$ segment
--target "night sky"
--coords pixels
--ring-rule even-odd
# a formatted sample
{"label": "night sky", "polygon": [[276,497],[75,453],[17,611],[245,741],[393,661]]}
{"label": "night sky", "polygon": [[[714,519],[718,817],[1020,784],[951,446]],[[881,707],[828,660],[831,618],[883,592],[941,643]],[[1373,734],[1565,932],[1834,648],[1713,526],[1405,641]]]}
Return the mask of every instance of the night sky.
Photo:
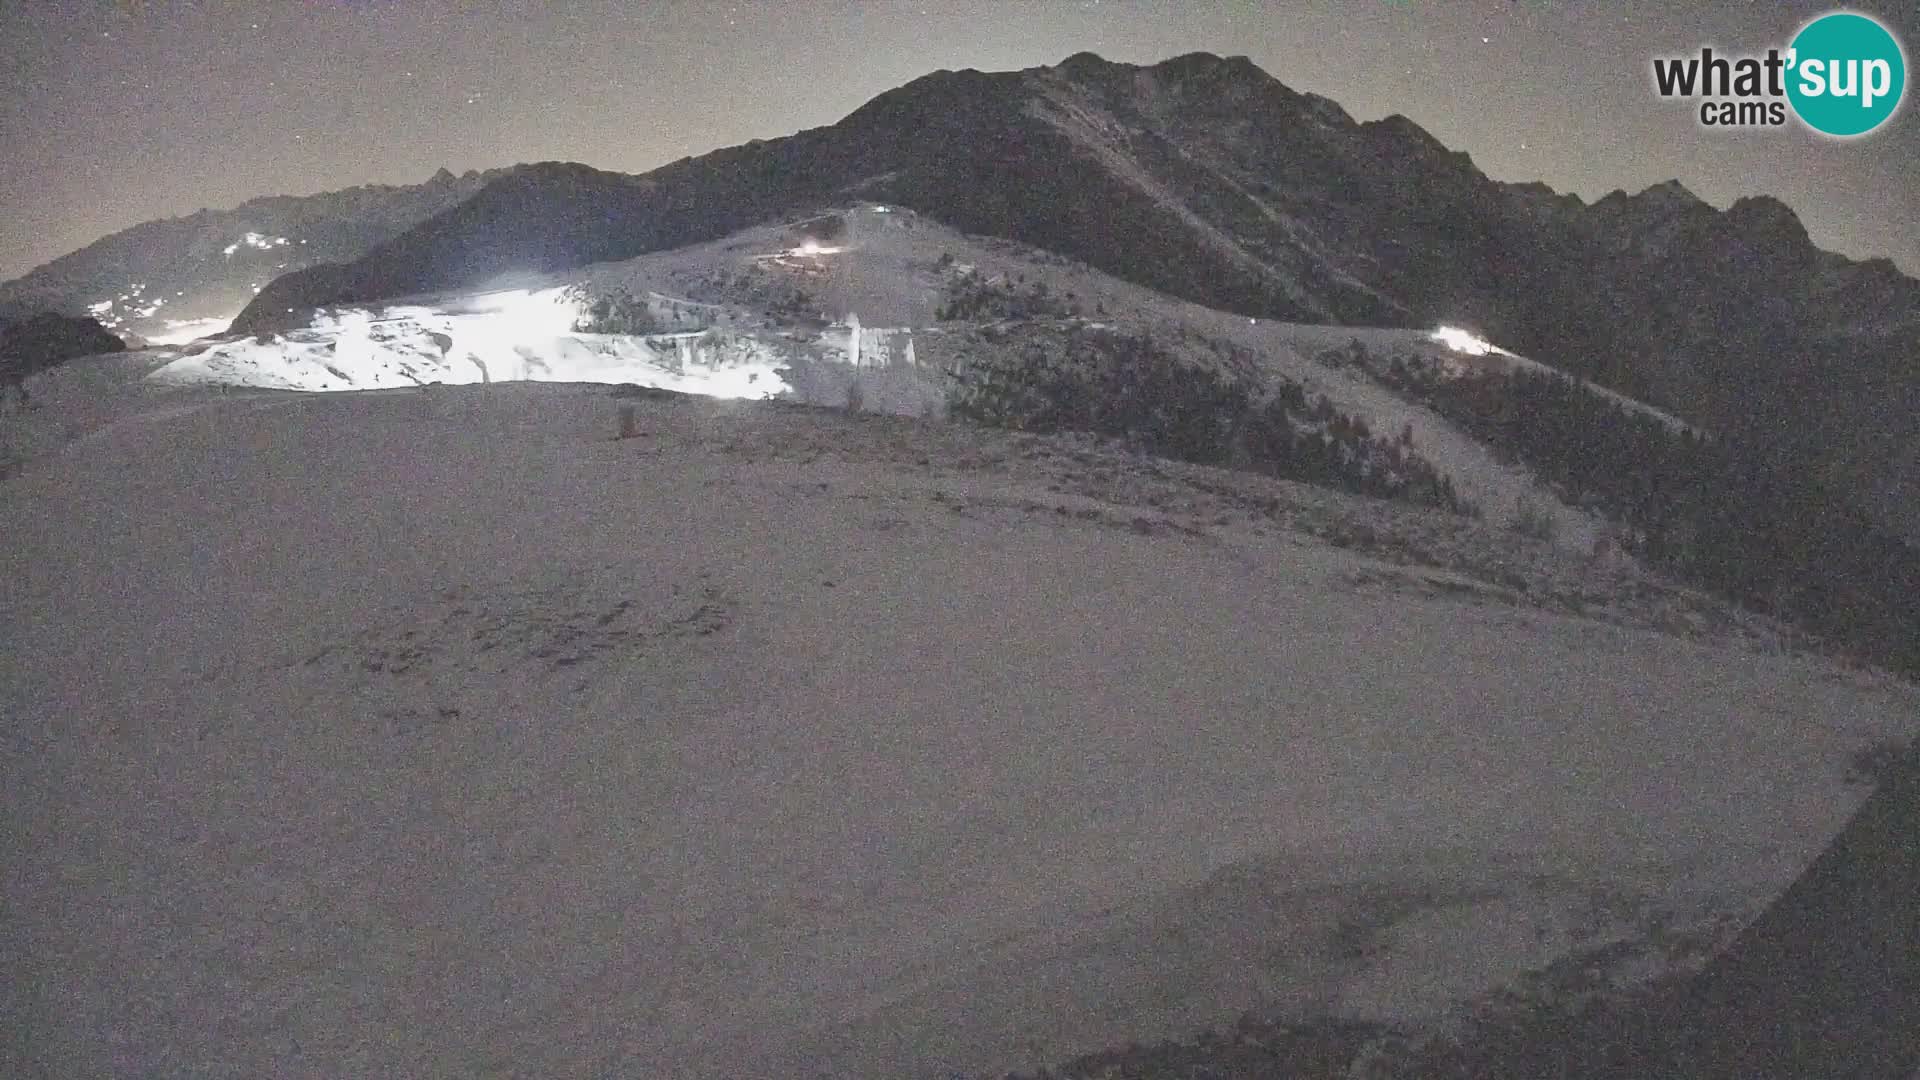
{"label": "night sky", "polygon": [[[0,0],[0,279],[142,220],[232,206],[259,194],[302,194],[371,182],[418,183],[442,166],[458,170],[561,158],[624,171],[644,171],[682,156],[834,122],[880,92],[938,68],[1010,69],[1056,63],[1078,50],[1141,64],[1196,50],[1246,55],[1289,86],[1334,98],[1361,120],[1404,112],[1499,180],[1541,180],[1589,198],[1676,178],[1719,207],[1744,194],[1773,193],[1797,210],[1817,243],[1857,256],[1890,255],[1909,273],[1920,274],[1920,111],[1909,100],[1891,124],[1853,143],[1824,140],[1800,127],[1731,133],[1700,128],[1690,105],[1653,96],[1650,57],[1694,53],[1704,44],[1742,53],[1786,44],[1800,24],[1835,5],[1820,3],[1646,3],[1465,0],[1292,4],[986,0],[973,3],[846,2],[738,3],[584,0],[514,3],[373,2],[80,4],[63,0]],[[1914,52],[1920,25],[1913,3],[1852,4],[1881,17]]]}

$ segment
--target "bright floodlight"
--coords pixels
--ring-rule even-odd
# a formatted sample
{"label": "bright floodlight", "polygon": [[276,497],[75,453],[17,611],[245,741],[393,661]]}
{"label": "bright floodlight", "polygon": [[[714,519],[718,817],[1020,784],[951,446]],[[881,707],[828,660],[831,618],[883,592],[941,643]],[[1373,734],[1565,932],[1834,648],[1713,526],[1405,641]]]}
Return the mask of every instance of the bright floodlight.
{"label": "bright floodlight", "polygon": [[165,320],[161,331],[142,334],[150,343],[158,345],[172,345],[185,344],[203,337],[223,332],[238,313],[232,316],[183,320],[173,319]]}
{"label": "bright floodlight", "polygon": [[551,288],[543,290],[512,289],[485,295],[480,313],[500,327],[510,340],[527,341],[539,338],[556,337],[570,332],[581,313],[579,306],[570,299],[565,288]]}
{"label": "bright floodlight", "polygon": [[1488,341],[1457,327],[1441,326],[1430,335],[1430,339],[1445,345],[1454,351],[1470,356],[1483,356],[1502,351]]}

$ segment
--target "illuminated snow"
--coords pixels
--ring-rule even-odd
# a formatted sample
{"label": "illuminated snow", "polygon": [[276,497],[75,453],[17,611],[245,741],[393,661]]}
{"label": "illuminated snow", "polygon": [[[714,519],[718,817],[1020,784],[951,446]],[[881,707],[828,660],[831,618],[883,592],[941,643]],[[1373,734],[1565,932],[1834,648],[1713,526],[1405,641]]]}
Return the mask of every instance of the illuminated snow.
{"label": "illuminated snow", "polygon": [[724,398],[769,398],[789,389],[779,374],[785,363],[777,343],[750,335],[713,331],[635,337],[574,332],[581,311],[562,288],[535,291],[509,290],[462,298],[440,306],[398,305],[378,309],[350,308],[317,315],[313,326],[260,341],[256,336],[220,343],[161,368],[150,377],[165,382],[203,382],[314,391],[510,381],[548,381],[635,384]]}
{"label": "illuminated snow", "polygon": [[811,263],[823,256],[835,255],[847,250],[844,246],[820,244],[817,240],[809,239],[796,246],[767,254],[753,256],[754,261],[771,262],[777,265],[792,265],[786,260],[800,260]]}
{"label": "illuminated snow", "polygon": [[243,235],[242,239],[226,246],[223,250],[223,255],[229,257],[236,253],[242,245],[261,250],[268,250],[275,247],[287,246],[290,242],[286,237],[269,237],[257,232],[249,231]]}
{"label": "illuminated snow", "polygon": [[169,319],[164,321],[162,331],[144,333],[144,337],[153,344],[166,345],[184,344],[201,338],[223,332],[232,321],[233,315],[221,318]]}
{"label": "illuminated snow", "polygon": [[104,300],[88,305],[88,311],[93,314],[100,315],[108,313],[113,307],[115,302],[112,300]]}
{"label": "illuminated snow", "polygon": [[484,294],[475,301],[484,313],[497,320],[507,333],[518,338],[564,335],[570,333],[582,314],[579,305],[567,297],[565,288],[534,291],[521,289]]}
{"label": "illuminated snow", "polygon": [[1455,351],[1469,356],[1484,356],[1496,353],[1510,355],[1490,342],[1460,328],[1448,326],[1441,326],[1430,335],[1430,339],[1442,344]]}
{"label": "illuminated snow", "polygon": [[863,325],[857,314],[850,314],[843,320],[833,324],[811,345],[815,358],[824,362],[866,370],[899,367],[918,368],[918,360],[914,349],[912,329],[902,327],[875,327]]}

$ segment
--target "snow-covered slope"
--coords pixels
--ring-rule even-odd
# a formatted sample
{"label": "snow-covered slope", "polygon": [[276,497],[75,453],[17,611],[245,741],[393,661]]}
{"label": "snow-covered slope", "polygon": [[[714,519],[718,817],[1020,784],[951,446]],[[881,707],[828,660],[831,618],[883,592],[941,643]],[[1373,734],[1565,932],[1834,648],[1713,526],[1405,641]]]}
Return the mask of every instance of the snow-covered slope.
{"label": "snow-covered slope", "polygon": [[[1417,1017],[1586,943],[1642,940],[1647,926],[1748,914],[1818,849],[1861,798],[1841,777],[1859,745],[1911,730],[1920,696],[1911,686],[1782,652],[1770,629],[1627,567],[1596,567],[1493,527],[1259,478],[1129,457],[1086,443],[752,402],[618,396],[604,388],[520,384],[326,394],[138,390],[133,404],[0,484],[0,714],[4,719],[7,1075],[974,1076],[1229,1019],[1242,1008]],[[638,431],[613,438],[629,405]]]}
{"label": "snow-covered slope", "polygon": [[[1208,342],[1228,342],[1246,349],[1271,373],[1298,383],[1381,433],[1411,432],[1420,455],[1452,478],[1461,493],[1497,523],[1508,522],[1522,505],[1554,516],[1558,541],[1572,550],[1589,550],[1606,526],[1588,514],[1564,505],[1523,467],[1502,461],[1478,440],[1418,403],[1401,399],[1357,371],[1331,369],[1319,357],[1356,341],[1374,353],[1445,361],[1465,371],[1543,366],[1505,350],[1471,356],[1429,330],[1310,325],[1251,319],[1177,300],[1047,252],[992,238],[964,236],[903,208],[864,204],[786,225],[748,230],[725,240],[587,269],[570,277],[589,292],[647,292],[690,297],[747,310],[764,309],[770,300],[837,318],[853,313],[868,323],[917,330],[923,364],[937,368],[952,356],[937,337],[929,342],[924,331],[941,325],[937,317],[954,275],[968,271],[1024,289],[1039,285],[1094,320],[1171,339],[1189,363],[1212,363]],[[795,251],[828,221],[832,251],[801,258],[769,259],[771,253]],[[1679,421],[1641,403],[1601,390],[1607,396],[1674,425]]]}
{"label": "snow-covered slope", "polygon": [[[521,287],[470,295],[413,298],[390,306],[324,313],[307,330],[223,342],[177,361],[156,379],[309,389],[340,389],[519,379],[623,382],[731,396],[780,396],[813,403],[843,404],[858,373],[865,409],[918,416],[941,415],[949,387],[941,372],[986,348],[1020,349],[1021,340],[988,346],[940,317],[956,278],[965,274],[1022,291],[1038,287],[1085,319],[1162,339],[1184,363],[1215,365],[1222,345],[1237,346],[1269,375],[1297,383],[1380,433],[1410,433],[1416,453],[1451,479],[1459,493],[1499,524],[1526,512],[1552,516],[1556,540],[1571,550],[1591,551],[1606,524],[1561,502],[1522,466],[1501,461],[1485,445],[1418,403],[1401,399],[1359,371],[1330,368],[1320,357],[1355,340],[1376,354],[1447,360],[1462,369],[1539,365],[1505,351],[1471,357],[1427,331],[1301,325],[1249,319],[1179,301],[1060,257],[1006,241],[962,235],[903,208],[866,203],[753,229],[710,243],[518,282]],[[677,332],[638,340],[571,332],[567,328],[594,297],[645,297]]]}
{"label": "snow-covered slope", "polygon": [[161,367],[151,375],[156,382],[327,391],[506,381],[548,381],[626,383],[726,397],[774,397],[788,389],[777,370],[784,366],[778,341],[715,331],[671,333],[638,337],[573,332],[580,308],[559,287],[538,290],[514,289],[443,299],[439,304],[406,304],[331,312],[316,319],[313,326],[266,338],[242,337],[211,342]]}

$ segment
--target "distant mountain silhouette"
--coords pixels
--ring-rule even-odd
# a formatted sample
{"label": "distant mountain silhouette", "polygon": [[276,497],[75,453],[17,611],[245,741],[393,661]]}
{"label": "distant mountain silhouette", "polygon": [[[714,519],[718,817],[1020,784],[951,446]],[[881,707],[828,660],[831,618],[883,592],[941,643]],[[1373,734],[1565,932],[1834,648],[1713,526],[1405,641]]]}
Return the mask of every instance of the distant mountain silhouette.
{"label": "distant mountain silhouette", "polygon": [[117,232],[0,286],[0,315],[21,316],[43,310],[97,317],[124,332],[145,337],[165,333],[168,320],[229,318],[275,277],[306,266],[357,259],[376,245],[463,201],[510,170],[474,171],[458,176],[444,169],[422,184],[398,186],[370,185],[308,196],[272,196],[253,199],[229,211],[202,210],[187,216],[149,222]]}
{"label": "distant mountain silhouette", "polygon": [[[1360,124],[1330,100],[1293,91],[1243,58],[1196,53],[1142,68],[1080,53],[1054,67],[1002,73],[939,71],[879,96],[835,125],[682,160],[637,177],[555,162],[524,167],[346,265],[315,267],[275,280],[234,325],[251,333],[304,321],[313,307],[471,285],[512,270],[559,270],[714,238],[783,213],[853,197],[900,203],[963,230],[1031,242],[1176,296],[1244,314],[1306,321],[1402,325],[1466,322],[1507,346],[1674,410],[1717,431],[1762,430],[1777,453],[1815,456],[1836,478],[1907,501],[1920,490],[1920,461],[1890,461],[1897,447],[1920,445],[1920,285],[1883,260],[1855,261],[1814,248],[1792,210],[1772,198],[1747,198],[1720,212],[1672,181],[1633,196],[1618,191],[1590,205],[1541,185],[1496,183],[1402,115]],[[1878,509],[1920,533],[1920,508],[1879,502]]]}

